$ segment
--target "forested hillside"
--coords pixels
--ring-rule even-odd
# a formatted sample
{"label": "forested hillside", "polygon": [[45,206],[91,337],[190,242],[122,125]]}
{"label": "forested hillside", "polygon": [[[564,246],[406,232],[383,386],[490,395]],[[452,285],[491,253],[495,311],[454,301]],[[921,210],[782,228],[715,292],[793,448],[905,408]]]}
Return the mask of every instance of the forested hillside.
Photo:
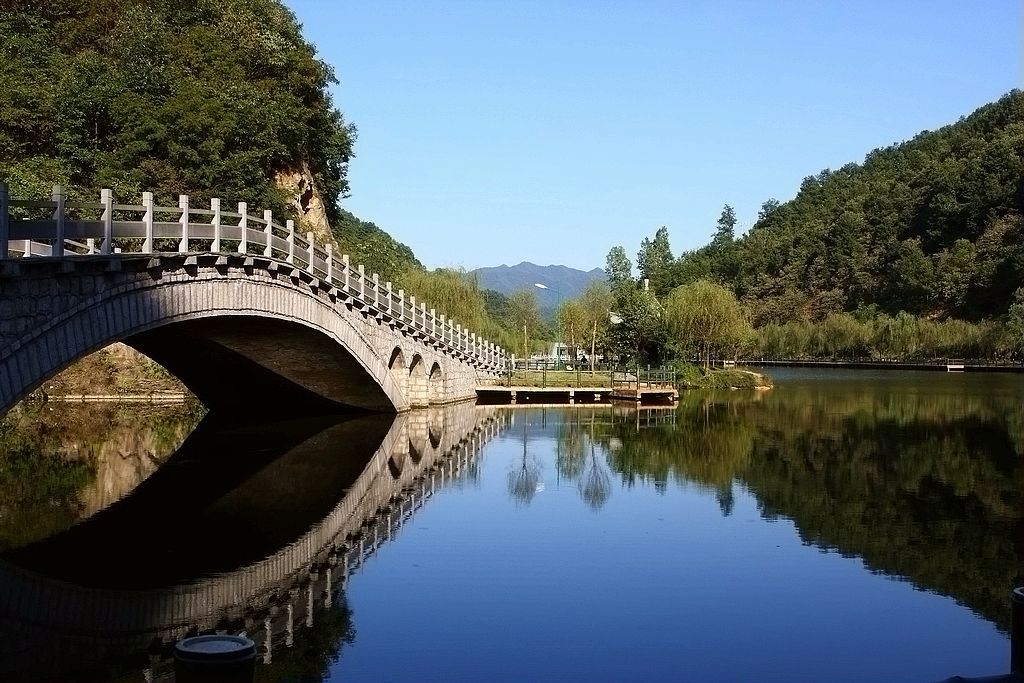
{"label": "forested hillside", "polygon": [[196,206],[214,196],[296,218],[325,239],[330,232],[353,259],[391,279],[407,268],[420,266],[410,250],[374,226],[339,208],[339,200],[348,192],[347,167],[353,153],[355,129],[332,103],[328,88],[336,80],[332,68],[317,57],[292,13],[277,0],[177,0],[95,1],[49,0],[42,2],[5,3],[0,12],[0,78],[5,94],[0,100],[0,176],[17,196],[48,196],[53,185],[63,185],[72,197],[94,198],[101,187],[112,187],[116,196],[130,202],[146,189],[156,192],[158,202],[174,204],[178,194],[190,194]]}
{"label": "forested hillside", "polygon": [[1006,314],[1015,290],[1024,284],[1024,94],[1016,90],[944,129],[922,132],[909,141],[869,152],[862,164],[853,164],[805,178],[796,197],[789,202],[765,201],[756,224],[741,238],[733,239],[735,220],[727,206],[712,244],[667,263],[654,242],[646,242],[638,266],[666,289],[702,278],[716,279],[732,287],[757,324],[823,319],[829,313],[872,307],[891,314],[903,311],[930,318],[984,318]]}

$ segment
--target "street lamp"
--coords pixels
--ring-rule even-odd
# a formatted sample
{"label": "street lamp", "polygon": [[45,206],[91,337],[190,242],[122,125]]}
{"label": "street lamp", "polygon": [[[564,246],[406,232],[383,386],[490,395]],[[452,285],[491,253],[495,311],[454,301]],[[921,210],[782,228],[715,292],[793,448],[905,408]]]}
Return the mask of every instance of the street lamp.
{"label": "street lamp", "polygon": [[[555,349],[556,371],[558,368],[558,363],[560,358],[559,349],[560,328],[558,318],[558,309],[560,305],[560,295],[559,290],[555,289],[556,299],[555,315],[556,331]],[[549,290],[548,286],[542,283],[536,283],[535,281],[534,286],[543,290]]]}

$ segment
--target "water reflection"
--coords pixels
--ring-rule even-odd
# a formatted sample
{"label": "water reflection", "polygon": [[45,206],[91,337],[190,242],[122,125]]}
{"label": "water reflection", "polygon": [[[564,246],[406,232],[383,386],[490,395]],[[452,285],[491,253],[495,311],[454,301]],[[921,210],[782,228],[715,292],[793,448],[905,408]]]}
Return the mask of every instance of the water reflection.
{"label": "water reflection", "polygon": [[90,680],[139,679],[142,667],[150,680],[166,675],[168,645],[187,633],[216,628],[249,633],[260,644],[266,680],[319,677],[354,633],[343,589],[348,576],[396,532],[435,491],[451,482],[498,429],[494,410],[463,405],[399,415],[293,420],[271,424],[244,425],[208,415],[174,454],[131,493],[83,521],[40,540],[6,551],[0,562],[0,675],[6,680]]}
{"label": "water reflection", "polygon": [[664,491],[670,483],[714,493],[723,515],[732,513],[737,485],[755,496],[764,519],[792,518],[804,543],[863,559],[871,570],[911,581],[920,588],[948,595],[1005,629],[1009,628],[1008,592],[1020,580],[1024,543],[1024,383],[1015,377],[961,376],[954,380],[930,375],[850,376],[812,379],[798,377],[771,392],[684,393],[670,422],[635,413],[637,420],[603,418],[597,409],[567,410],[558,428],[557,465],[562,476],[580,482],[581,496],[597,510],[609,495],[598,471],[602,458],[626,488],[647,482]]}
{"label": "water reflection", "polygon": [[0,420],[0,552],[20,547],[68,528],[79,520],[89,517],[124,496],[155,471],[182,443],[202,417],[202,409],[196,404],[153,407],[135,404],[61,404],[21,403]]}

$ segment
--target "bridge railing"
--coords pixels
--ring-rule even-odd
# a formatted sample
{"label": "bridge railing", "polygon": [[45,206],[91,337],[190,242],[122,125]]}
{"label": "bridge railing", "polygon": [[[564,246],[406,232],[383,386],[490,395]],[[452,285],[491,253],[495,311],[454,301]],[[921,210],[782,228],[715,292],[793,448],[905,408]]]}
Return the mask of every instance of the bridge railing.
{"label": "bridge railing", "polygon": [[177,206],[157,206],[152,192],[143,193],[140,204],[116,204],[111,190],[102,189],[98,202],[70,201],[58,185],[49,200],[11,199],[6,185],[0,182],[0,258],[129,253],[198,253],[236,254],[280,260],[336,287],[347,296],[404,325],[413,333],[456,353],[478,360],[493,369],[505,368],[506,351],[458,324],[389,282],[381,282],[377,273],[367,273],[363,265],[352,264],[348,255],[335,253],[333,244],[318,245],[312,232],[298,233],[292,220],[277,221],[269,209],[258,215],[251,214],[246,202],[239,202],[236,211],[225,210],[220,199],[211,199],[209,209],[193,206],[188,195],[180,195]]}

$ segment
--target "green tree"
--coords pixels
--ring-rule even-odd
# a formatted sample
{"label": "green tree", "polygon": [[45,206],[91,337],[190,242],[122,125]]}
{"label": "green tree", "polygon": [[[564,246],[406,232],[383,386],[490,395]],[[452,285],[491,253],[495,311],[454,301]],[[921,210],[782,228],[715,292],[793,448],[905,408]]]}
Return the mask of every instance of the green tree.
{"label": "green tree", "polygon": [[607,337],[610,320],[610,314],[615,302],[611,290],[605,282],[595,281],[590,283],[579,299],[585,314],[585,325],[589,334],[589,357],[592,371],[595,367],[597,351],[599,340],[603,343]]}
{"label": "green tree", "polygon": [[731,245],[735,239],[735,227],[737,220],[734,209],[729,205],[725,205],[717,222],[715,234],[712,239],[712,245],[722,247]]}
{"label": "green tree", "polygon": [[570,359],[575,359],[578,354],[580,342],[587,334],[587,313],[582,302],[578,299],[570,299],[561,303],[556,314],[557,322],[560,332],[559,337],[569,346]]}
{"label": "green tree", "polygon": [[709,367],[712,353],[734,355],[749,336],[749,326],[734,294],[719,284],[707,281],[698,281],[673,289],[666,302],[666,322],[670,340],[684,353],[691,351],[698,352],[704,362],[705,368]]}
{"label": "green tree", "polygon": [[634,283],[633,287],[622,287],[615,297],[616,310],[610,314],[609,338],[612,345],[622,360],[644,361],[651,362],[659,359],[663,348],[664,332],[662,317],[662,308],[654,294],[648,290],[638,287]]}
{"label": "green tree", "polygon": [[535,293],[529,289],[521,289],[508,297],[508,308],[509,318],[515,329],[522,332],[523,350],[523,358],[528,359],[530,355],[530,330],[536,331],[541,323],[541,317]]}
{"label": "green tree", "polygon": [[605,270],[609,284],[614,292],[626,286],[632,286],[633,282],[632,268],[632,264],[626,255],[625,249],[620,246],[615,246],[609,252],[607,257]]}
{"label": "green tree", "polygon": [[670,246],[667,228],[663,226],[656,231],[653,240],[643,239],[637,260],[637,265],[642,277],[648,279],[652,290],[659,296],[666,294],[671,287],[672,269],[674,261]]}

